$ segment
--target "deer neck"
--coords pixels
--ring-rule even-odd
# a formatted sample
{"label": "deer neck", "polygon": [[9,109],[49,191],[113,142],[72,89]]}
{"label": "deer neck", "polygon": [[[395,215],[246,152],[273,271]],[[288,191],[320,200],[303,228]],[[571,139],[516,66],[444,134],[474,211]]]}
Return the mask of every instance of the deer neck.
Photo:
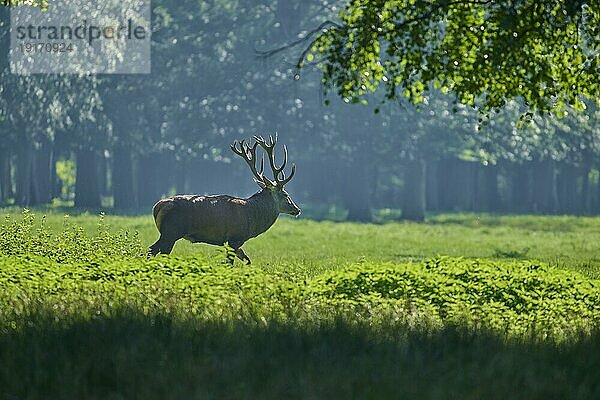
{"label": "deer neck", "polygon": [[272,226],[276,220],[279,213],[273,196],[268,189],[262,189],[247,200],[248,212],[248,220],[252,238],[264,232]]}

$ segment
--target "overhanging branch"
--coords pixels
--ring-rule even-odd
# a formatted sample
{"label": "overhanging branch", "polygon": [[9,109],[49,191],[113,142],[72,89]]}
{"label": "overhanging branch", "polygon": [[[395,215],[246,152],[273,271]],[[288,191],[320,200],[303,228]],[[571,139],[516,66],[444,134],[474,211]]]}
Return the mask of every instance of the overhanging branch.
{"label": "overhanging branch", "polygon": [[306,55],[310,50],[314,41],[310,41],[314,35],[329,27],[341,28],[341,25],[335,22],[330,20],[326,20],[317,27],[310,31],[303,37],[291,42],[284,45],[278,48],[273,49],[264,51],[255,50],[256,54],[261,57],[267,58],[304,43],[310,42],[308,46],[303,50],[296,64],[296,70],[299,71],[302,61]]}

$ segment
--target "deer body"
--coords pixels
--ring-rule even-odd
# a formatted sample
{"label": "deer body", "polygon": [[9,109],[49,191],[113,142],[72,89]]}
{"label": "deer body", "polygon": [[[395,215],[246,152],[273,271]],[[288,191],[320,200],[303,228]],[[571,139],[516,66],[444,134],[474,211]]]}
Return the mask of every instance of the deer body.
{"label": "deer body", "polygon": [[[295,170],[295,165],[288,179],[278,179],[285,165],[285,159],[281,168],[275,168],[272,153],[276,140],[271,139],[270,145],[260,138],[255,138],[258,140],[252,148],[241,143],[239,152],[232,144],[232,150],[244,158],[255,175],[255,179],[262,189],[250,197],[245,199],[224,195],[211,196],[195,195],[179,195],[158,201],[153,208],[153,214],[156,225],[160,233],[160,239],[149,248],[149,255],[155,255],[159,253],[169,254],[177,240],[184,238],[192,242],[201,242],[216,245],[228,243],[234,250],[238,258],[250,263],[249,259],[240,247],[249,239],[255,237],[269,229],[275,222],[280,213],[284,213],[299,216],[300,210],[282,187],[291,179]],[[255,152],[257,144],[264,146],[269,156],[275,177],[273,182],[262,175],[264,160],[259,173],[255,168],[256,157]]]}

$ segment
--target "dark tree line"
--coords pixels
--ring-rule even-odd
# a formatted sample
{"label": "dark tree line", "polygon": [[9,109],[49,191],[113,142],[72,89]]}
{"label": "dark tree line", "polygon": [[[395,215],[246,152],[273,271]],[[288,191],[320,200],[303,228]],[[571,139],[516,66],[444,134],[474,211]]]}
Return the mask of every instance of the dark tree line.
{"label": "dark tree line", "polygon": [[[5,204],[34,206],[61,199],[83,208],[147,211],[160,197],[175,193],[227,193],[249,196],[256,188],[244,163],[232,156],[228,146],[233,140],[278,132],[281,142],[288,144],[290,157],[298,166],[298,174],[289,185],[289,191],[314,217],[328,217],[340,210],[349,220],[370,221],[381,209],[391,209],[399,218],[422,220],[426,211],[466,211],[595,214],[600,210],[598,111],[591,101],[583,113],[567,107],[567,116],[533,117],[527,125],[516,124],[524,109],[514,101],[482,123],[479,113],[466,106],[455,105],[451,98],[432,89],[418,108],[399,100],[379,106],[356,104],[350,98],[330,99],[327,106],[322,97],[321,71],[305,64],[300,80],[294,79],[298,49],[291,48],[268,58],[258,56],[256,50],[273,49],[295,40],[305,27],[313,27],[338,13],[339,3],[313,0],[296,4],[280,0],[249,2],[201,2],[165,0],[153,2],[152,74],[148,75],[40,75],[22,76],[10,74],[7,64],[0,65],[0,200]],[[8,49],[7,29],[1,30],[0,45],[4,54]],[[9,15],[0,8],[0,23],[6,28]],[[377,104],[381,95],[375,92],[369,100]]]}

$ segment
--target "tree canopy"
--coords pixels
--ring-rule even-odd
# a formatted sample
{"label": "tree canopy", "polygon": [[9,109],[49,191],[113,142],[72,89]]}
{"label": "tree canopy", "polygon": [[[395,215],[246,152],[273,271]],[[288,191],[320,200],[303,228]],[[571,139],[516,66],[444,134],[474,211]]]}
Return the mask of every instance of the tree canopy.
{"label": "tree canopy", "polygon": [[531,111],[564,113],[567,104],[581,110],[584,106],[583,98],[599,99],[600,95],[600,3],[595,0],[516,0],[508,1],[484,0],[351,0],[339,16],[340,22],[332,22],[318,34],[304,53],[298,67],[317,58],[324,70],[323,79],[326,90],[334,89],[347,101],[357,102],[368,93],[384,87],[387,100],[405,96],[414,102],[422,101],[425,92],[433,87],[455,94],[457,102],[476,106],[485,111],[501,109],[509,100],[522,100]]}
{"label": "tree canopy", "polygon": [[[159,197],[175,193],[225,193],[244,196],[256,189],[244,164],[232,157],[228,146],[233,140],[277,132],[290,149],[290,157],[301,167],[289,188],[308,214],[318,219],[333,216],[365,221],[380,217],[371,210],[410,219],[422,219],[425,211],[461,210],[597,213],[600,208],[600,114],[594,101],[576,97],[586,105],[586,112],[578,112],[564,102],[569,115],[561,119],[552,114],[532,116],[530,124],[518,124],[516,120],[526,112],[523,101],[506,99],[506,104],[482,122],[479,111],[465,104],[453,104],[457,84],[446,75],[446,81],[420,77],[420,90],[408,92],[410,99],[423,102],[412,108],[399,84],[394,85],[398,98],[378,107],[381,112],[375,115],[371,108],[349,103],[354,99],[332,95],[326,108],[320,95],[322,73],[309,46],[302,59],[312,58],[300,81],[292,79],[299,56],[296,46],[314,38],[324,46],[323,38],[340,30],[336,17],[347,1],[311,0],[300,2],[262,0],[251,6],[240,0],[201,2],[194,0],[155,0],[152,5],[152,72],[146,75],[11,74],[7,57],[0,58],[0,202],[30,206],[58,199],[84,207],[98,207],[102,204],[125,210],[151,207]],[[10,44],[8,6],[0,8],[0,47],[8,55]],[[384,69],[375,83],[390,83],[394,76]],[[440,16],[438,34],[449,32],[449,23]],[[383,39],[379,39],[383,66],[389,59]],[[382,89],[368,99],[382,99]],[[473,96],[475,106],[480,106],[481,96]],[[261,53],[268,57],[257,57],[257,51],[276,48]],[[305,26],[316,26],[312,31],[301,31]],[[590,8],[583,12],[589,22]],[[424,72],[435,76],[428,65]],[[449,93],[432,89],[437,85]],[[81,19],[89,14],[82,8]],[[349,57],[360,56],[349,50]],[[590,92],[590,84],[581,85]]]}

